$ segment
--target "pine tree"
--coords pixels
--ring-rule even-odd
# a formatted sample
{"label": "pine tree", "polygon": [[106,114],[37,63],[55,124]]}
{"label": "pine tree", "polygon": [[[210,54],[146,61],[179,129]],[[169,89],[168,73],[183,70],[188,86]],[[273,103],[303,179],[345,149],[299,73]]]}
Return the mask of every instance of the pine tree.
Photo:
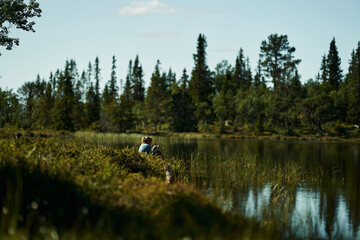
{"label": "pine tree", "polygon": [[327,63],[327,59],[325,55],[322,56],[321,68],[320,66],[321,76],[320,75],[322,82],[324,86],[327,85],[329,86],[329,72]]}
{"label": "pine tree", "polygon": [[327,63],[326,63],[328,71],[328,81],[331,90],[338,90],[342,79],[341,60],[338,54],[337,48],[336,46],[335,39],[334,37],[330,44],[330,47],[329,52],[327,58]]}
{"label": "pine tree", "polygon": [[133,99],[137,102],[143,102],[145,98],[145,92],[143,76],[143,72],[142,67],[140,64],[140,63],[139,59],[138,54],[135,59],[132,71],[132,76],[131,78],[133,90]]}
{"label": "pine tree", "polygon": [[349,69],[349,71],[346,77],[347,88],[348,94],[348,99],[349,103],[348,105],[347,112],[348,120],[352,123],[359,125],[360,125],[360,41],[356,50],[357,51],[353,51],[352,54]]}
{"label": "pine tree", "polygon": [[16,95],[16,94],[11,91],[13,90],[2,90],[0,87],[0,126],[1,128],[5,127],[6,124],[14,126],[17,126],[19,122],[18,121],[20,116],[20,107],[19,100]]}
{"label": "pine tree", "polygon": [[44,128],[49,128],[51,124],[52,114],[52,109],[54,105],[54,100],[52,86],[51,82],[48,82],[46,86],[45,94],[43,96],[40,101],[40,113],[38,123],[38,125]]}
{"label": "pine tree", "polygon": [[80,78],[82,88],[81,89],[81,101],[84,103],[86,100],[86,94],[88,86],[87,81],[86,73],[87,72],[83,71]]}
{"label": "pine tree", "polygon": [[165,122],[165,118],[168,106],[167,89],[166,74],[160,74],[160,61],[158,60],[153,73],[151,79],[150,85],[147,91],[146,101],[146,109],[147,115],[151,121],[154,125],[155,132],[157,132],[159,125],[163,122]]}
{"label": "pine tree", "polygon": [[66,62],[65,69],[64,73],[60,73],[60,75],[58,83],[58,87],[55,100],[54,107],[52,122],[53,127],[57,130],[68,130],[73,131],[74,129],[73,116],[74,96],[70,64],[67,60]]}
{"label": "pine tree", "polygon": [[131,62],[130,60],[129,68],[129,72],[126,79],[123,93],[121,94],[120,99],[119,112],[117,124],[119,131],[123,132],[127,132],[126,131],[134,128],[134,117],[132,108],[133,106],[133,101],[132,97],[130,77],[131,69]]}
{"label": "pine tree", "polygon": [[206,50],[207,44],[206,39],[204,35],[200,34],[198,38],[197,47],[197,53],[193,55],[195,65],[192,72],[191,77],[189,84],[190,94],[196,106],[196,112],[195,112],[197,119],[199,122],[199,130],[203,131],[207,129],[207,125],[210,120],[211,122],[212,110],[212,101],[211,96],[213,92],[213,80],[209,69],[206,62]]}
{"label": "pine tree", "polygon": [[238,56],[236,57],[235,66],[235,70],[233,78],[233,86],[235,91],[233,92],[235,93],[240,89],[245,90],[246,86],[245,79],[246,69],[244,53],[242,48],[240,48]]}
{"label": "pine tree", "polygon": [[99,59],[100,58],[96,57],[95,62],[94,72],[95,84],[95,94],[93,102],[93,111],[94,117],[93,115],[94,122],[99,121],[100,119],[101,105],[100,88],[99,84],[100,80],[100,74]]}
{"label": "pine tree", "polygon": [[108,84],[106,84],[103,91],[101,105],[100,124],[100,129],[102,132],[106,132],[113,131],[113,129],[110,122],[110,114],[111,114],[110,110],[110,106],[111,102],[110,95],[109,91]]}
{"label": "pine tree", "polygon": [[118,93],[117,81],[116,74],[116,60],[115,56],[113,56],[112,61],[112,68],[110,81],[109,88],[109,97],[111,101],[115,101],[116,98]]}
{"label": "pine tree", "polygon": [[95,118],[95,113],[94,115],[95,110],[94,106],[95,96],[95,90],[92,82],[91,82],[86,95],[85,112],[85,120],[86,128],[88,128],[92,125],[91,124],[97,121]]}
{"label": "pine tree", "polygon": [[171,89],[172,102],[171,103],[171,111],[172,115],[170,123],[170,129],[175,132],[187,132],[196,130],[196,120],[194,117],[194,106],[192,102],[191,96],[189,94],[189,90],[188,85],[189,81],[189,77],[187,74],[186,70],[184,68],[182,76],[180,80],[180,87],[174,82]]}
{"label": "pine tree", "polygon": [[74,97],[73,116],[74,126],[75,130],[79,130],[84,129],[86,124],[85,123],[84,105],[83,98],[83,79],[85,76],[85,72],[83,72],[81,79],[76,82],[76,85],[74,91]]}
{"label": "pine tree", "polygon": [[250,61],[248,57],[247,56],[246,60],[244,82],[244,89],[245,91],[250,90],[248,89],[252,86],[253,82],[253,79],[250,65]]}
{"label": "pine tree", "polygon": [[254,79],[254,87],[257,88],[259,87],[262,81],[262,77],[263,79],[262,74],[261,63],[260,59],[258,62],[257,69]]}
{"label": "pine tree", "polygon": [[20,119],[21,119],[21,126],[24,128],[30,128],[33,124],[34,120],[33,118],[33,114],[35,102],[35,94],[36,96],[35,84],[32,82],[26,82],[19,88],[18,92],[20,96],[20,101],[22,108]]}
{"label": "pine tree", "polygon": [[290,47],[288,40],[287,35],[271,34],[268,38],[268,40],[262,42],[260,47],[261,51],[260,56],[262,66],[266,77],[270,78],[272,80],[274,87],[274,91],[277,92],[281,91],[286,83],[289,83],[295,72],[297,65],[302,61],[298,59],[294,59],[293,53],[296,51],[295,47]]}

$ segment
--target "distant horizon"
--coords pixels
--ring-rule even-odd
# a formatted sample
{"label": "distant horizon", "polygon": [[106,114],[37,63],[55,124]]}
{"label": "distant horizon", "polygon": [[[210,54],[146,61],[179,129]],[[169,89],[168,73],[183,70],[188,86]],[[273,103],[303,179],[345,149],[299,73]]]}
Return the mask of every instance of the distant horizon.
{"label": "distant horizon", "polygon": [[360,22],[360,17],[356,10],[360,8],[360,1],[352,0],[344,2],[320,0],[315,3],[309,0],[292,3],[282,0],[272,3],[264,0],[252,1],[240,1],[230,0],[223,2],[201,0],[196,2],[175,0],[167,1],[121,1],[110,0],[105,3],[94,3],[86,4],[84,0],[73,1],[69,0],[39,0],[40,7],[43,11],[42,17],[35,19],[35,34],[12,29],[11,36],[20,38],[20,45],[9,52],[1,47],[0,66],[0,88],[17,90],[23,83],[35,80],[38,74],[47,81],[50,73],[63,68],[66,60],[75,59],[79,72],[86,70],[89,60],[93,63],[96,57],[100,58],[101,78],[101,89],[110,78],[112,56],[115,55],[117,62],[117,80],[120,87],[120,80],[126,77],[129,60],[133,60],[138,55],[144,71],[145,88],[149,86],[151,75],[159,58],[163,72],[171,68],[179,80],[184,67],[190,75],[194,65],[193,55],[196,51],[196,42],[199,34],[204,34],[207,39],[207,62],[211,71],[215,71],[215,66],[223,60],[227,60],[233,67],[239,50],[243,48],[245,56],[249,58],[253,74],[257,64],[261,42],[271,34],[287,35],[290,45],[296,48],[294,57],[302,60],[298,68],[302,83],[316,76],[320,68],[322,56],[328,53],[331,40],[335,37],[344,76],[348,71],[348,64],[352,50],[356,48],[360,38],[360,32],[353,28],[355,22]]}

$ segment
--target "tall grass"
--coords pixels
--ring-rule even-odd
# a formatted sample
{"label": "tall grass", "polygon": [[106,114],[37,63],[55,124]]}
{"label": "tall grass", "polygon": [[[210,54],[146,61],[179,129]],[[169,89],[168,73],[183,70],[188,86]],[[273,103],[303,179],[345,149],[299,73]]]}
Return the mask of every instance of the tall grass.
{"label": "tall grass", "polygon": [[335,167],[330,170],[325,170],[323,166],[318,164],[308,169],[291,160],[282,163],[259,159],[252,153],[248,152],[243,152],[242,154],[229,152],[211,156],[206,159],[200,154],[195,154],[191,157],[189,170],[189,174],[193,179],[202,178],[206,178],[211,184],[213,191],[218,191],[219,189],[226,190],[225,188],[247,189],[250,187],[260,188],[270,184],[272,191],[272,201],[276,202],[278,199],[288,197],[293,201],[296,190],[299,186],[305,186],[312,187],[321,183],[328,182],[334,184],[343,184],[343,174],[341,169]]}
{"label": "tall grass", "polygon": [[[139,154],[135,148],[118,149],[94,144],[84,144],[69,138],[36,138],[24,137],[19,139],[6,138],[0,139],[0,238],[20,239],[25,238],[34,239],[92,239],[96,238],[109,239],[119,238],[128,239],[179,239],[187,237],[198,239],[212,239],[216,238],[229,239],[268,239],[276,235],[276,230],[261,228],[257,222],[224,212],[212,201],[190,185],[178,183],[171,185],[165,184],[163,166],[169,162],[161,159]],[[181,161],[172,158],[173,171],[178,178],[182,178],[185,166]]]}

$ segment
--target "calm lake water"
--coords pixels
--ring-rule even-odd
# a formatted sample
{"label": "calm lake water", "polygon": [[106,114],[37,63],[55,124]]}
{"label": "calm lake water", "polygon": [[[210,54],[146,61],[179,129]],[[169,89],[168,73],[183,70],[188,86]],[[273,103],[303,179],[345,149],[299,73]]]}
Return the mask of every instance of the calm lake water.
{"label": "calm lake water", "polygon": [[[304,142],[257,141],[225,139],[199,139],[154,137],[153,144],[160,144],[160,149],[167,159],[173,157],[184,159],[189,165],[189,173],[188,181],[194,184],[210,197],[218,201],[219,205],[230,212],[240,213],[250,218],[255,218],[261,221],[269,220],[277,221],[286,236],[301,238],[348,239],[360,239],[360,144],[352,143],[326,143]],[[332,179],[321,181],[321,184],[298,183],[281,201],[273,201],[273,186],[269,183],[254,186],[250,183],[240,187],[236,180],[236,171],[232,171],[231,176],[212,169],[211,161],[226,161],[226,157],[221,156],[250,154],[255,155],[260,162],[283,164],[293,161],[303,168],[311,172],[320,165],[323,172],[330,175],[336,175],[336,181]],[[87,138],[87,142],[95,142],[115,147],[140,146],[140,136],[110,135],[102,135],[98,134]],[[205,173],[200,176],[191,173],[191,167],[195,164]],[[237,158],[232,158],[234,162]]]}

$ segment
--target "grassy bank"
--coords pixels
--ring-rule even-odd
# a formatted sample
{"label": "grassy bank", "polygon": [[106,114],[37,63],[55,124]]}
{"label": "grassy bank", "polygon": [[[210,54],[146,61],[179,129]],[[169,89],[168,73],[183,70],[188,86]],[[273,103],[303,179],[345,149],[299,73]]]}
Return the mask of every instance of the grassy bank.
{"label": "grassy bank", "polygon": [[[35,238],[40,239],[84,239],[100,237],[104,239],[181,239],[187,237],[194,239],[212,239],[216,238],[229,239],[257,239],[272,238],[276,232],[273,228],[260,226],[257,222],[224,212],[213,202],[193,187],[185,184],[177,183],[171,185],[165,184],[163,167],[166,161],[139,154],[134,148],[117,149],[91,144],[80,143],[70,138],[41,136],[32,136],[15,139],[4,134],[0,141],[0,216],[0,237],[7,239]],[[180,177],[184,168],[182,161],[172,159],[171,163],[175,177]]]}
{"label": "grassy bank", "polygon": [[313,134],[305,135],[289,136],[272,133],[268,133],[264,133],[261,135],[250,134],[244,133],[225,133],[221,134],[211,133],[158,133],[158,135],[165,136],[173,137],[190,138],[210,138],[233,139],[256,140],[262,140],[285,141],[289,141],[322,142],[356,142],[354,143],[360,142],[360,137],[351,137],[329,136],[324,136]]}

